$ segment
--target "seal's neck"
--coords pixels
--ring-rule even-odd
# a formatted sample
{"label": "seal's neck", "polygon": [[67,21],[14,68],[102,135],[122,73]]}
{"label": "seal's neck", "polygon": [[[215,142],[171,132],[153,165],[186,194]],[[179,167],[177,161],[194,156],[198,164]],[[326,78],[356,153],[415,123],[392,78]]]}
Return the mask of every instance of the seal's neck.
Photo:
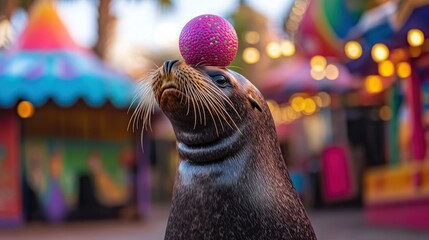
{"label": "seal's neck", "polygon": [[[204,188],[208,184],[212,187],[216,188],[218,187],[223,188],[236,185],[240,181],[240,177],[244,174],[245,168],[245,164],[238,160],[234,157],[228,157],[230,158],[219,161],[206,163],[195,163],[185,160],[181,160],[178,168],[178,175],[176,180],[181,187]],[[237,152],[237,156],[243,156],[247,154],[245,151],[241,150],[242,151]]]}
{"label": "seal's neck", "polygon": [[[277,139],[276,133],[272,129],[274,127],[264,121],[263,126],[259,126],[260,131],[249,125],[242,125],[241,128],[232,134],[212,144],[192,147],[178,141],[177,146],[180,158],[177,179],[178,186],[206,187],[208,184],[215,187],[224,188],[225,186],[261,184],[253,181],[261,176],[267,176],[272,177],[274,173],[280,178],[287,178],[287,172]],[[268,179],[264,181],[266,185],[272,182]]]}

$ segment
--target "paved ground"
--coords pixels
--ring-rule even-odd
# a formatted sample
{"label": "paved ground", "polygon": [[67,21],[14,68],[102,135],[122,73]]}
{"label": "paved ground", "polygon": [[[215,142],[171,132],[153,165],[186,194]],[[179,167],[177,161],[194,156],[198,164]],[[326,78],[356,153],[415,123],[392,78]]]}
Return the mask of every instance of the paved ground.
{"label": "paved ground", "polygon": [[311,212],[310,217],[319,240],[429,240],[429,231],[419,231],[407,229],[402,229],[387,227],[372,226],[365,224],[363,212],[359,210],[353,210],[338,210]]}
{"label": "paved ground", "polygon": [[[0,240],[7,240],[95,240],[162,240],[168,214],[168,207],[156,207],[151,214],[150,218],[145,221],[100,221],[69,223],[54,226],[43,223],[32,223],[21,229],[16,229],[0,230]],[[328,211],[327,210],[309,213],[319,240],[429,240],[429,232],[408,230],[404,229],[384,228],[368,226],[364,223],[362,211],[356,210],[340,210]]]}

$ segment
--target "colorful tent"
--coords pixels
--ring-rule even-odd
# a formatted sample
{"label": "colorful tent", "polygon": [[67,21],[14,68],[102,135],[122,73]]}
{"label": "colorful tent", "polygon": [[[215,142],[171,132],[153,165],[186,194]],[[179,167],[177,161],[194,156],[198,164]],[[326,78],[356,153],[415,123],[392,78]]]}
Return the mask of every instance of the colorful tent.
{"label": "colorful tent", "polygon": [[133,85],[133,81],[124,75],[113,70],[104,64],[90,51],[79,46],[75,43],[57,14],[53,5],[43,1],[32,8],[28,23],[17,43],[6,52],[0,55],[0,107],[12,107],[21,99],[27,100],[40,107],[50,98],[59,106],[69,106],[73,104],[81,97],[89,106],[100,106],[108,99],[115,107],[127,107],[130,102]]}
{"label": "colorful tent", "polygon": [[320,55],[334,57],[342,56],[342,40],[346,37],[349,32],[349,29],[355,25],[358,21],[360,16],[368,7],[372,1],[370,0],[361,1],[355,0],[311,0],[307,10],[303,17],[302,21],[298,30],[298,36],[300,37],[301,47],[305,53],[311,56]]}
{"label": "colorful tent", "polygon": [[285,98],[295,93],[300,92],[315,93],[320,91],[335,92],[340,93],[350,91],[356,89],[360,86],[361,82],[354,78],[343,65],[337,62],[338,61],[329,60],[330,65],[335,66],[337,73],[332,74],[337,75],[334,80],[330,80],[325,77],[319,80],[315,80],[311,75],[311,68],[310,60],[302,56],[297,55],[281,63],[266,74],[264,78],[264,85],[261,91],[263,91],[268,97],[280,100],[280,98]]}
{"label": "colorful tent", "polygon": [[[360,58],[347,62],[347,66],[351,72],[363,75],[377,74],[377,65],[371,57],[371,50],[373,45],[377,43],[383,43],[390,49],[394,49],[408,47],[407,34],[410,29],[418,29],[422,31],[426,37],[429,35],[429,21],[427,17],[429,13],[429,0],[406,0],[398,3],[388,2],[371,10],[372,14],[368,13],[363,14],[362,18],[355,28],[351,29],[349,35],[345,40],[357,40],[362,46],[362,55]],[[426,71],[427,67],[423,66],[418,70]],[[359,28],[365,22],[367,23],[365,28]],[[394,11],[390,11],[393,5],[395,5]],[[380,20],[373,20],[377,18]]]}
{"label": "colorful tent", "polygon": [[[358,72],[363,75],[377,74],[377,63],[371,58],[371,49],[374,43],[383,43],[390,49],[403,49],[404,56],[401,57],[401,61],[409,61],[412,69],[409,83],[410,85],[406,94],[410,97],[408,103],[411,110],[411,117],[413,132],[412,142],[413,150],[413,158],[422,160],[425,155],[425,140],[423,134],[424,131],[422,121],[422,108],[420,95],[422,88],[426,92],[427,78],[429,77],[428,66],[426,44],[422,46],[414,48],[416,55],[413,55],[407,39],[409,30],[414,29],[419,29],[425,37],[429,35],[429,21],[427,17],[429,13],[429,0],[402,0],[397,3],[397,10],[393,15],[393,20],[391,24],[387,24],[387,18],[384,22],[374,22],[374,26],[368,29],[359,36],[354,36],[347,40],[355,40],[361,42],[363,53],[361,57],[355,60],[350,60],[347,64],[348,69],[352,72]],[[389,34],[381,34],[379,33],[389,31]]]}

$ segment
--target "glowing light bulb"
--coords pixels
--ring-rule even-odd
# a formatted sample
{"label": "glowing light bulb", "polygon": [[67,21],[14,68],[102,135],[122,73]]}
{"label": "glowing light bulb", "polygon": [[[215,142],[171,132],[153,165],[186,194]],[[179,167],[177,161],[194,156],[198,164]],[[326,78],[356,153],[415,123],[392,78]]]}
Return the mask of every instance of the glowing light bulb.
{"label": "glowing light bulb", "polygon": [[304,114],[309,115],[314,114],[317,109],[316,103],[315,103],[313,99],[309,98],[306,98],[304,101],[304,105],[303,112]]}
{"label": "glowing light bulb", "polygon": [[324,79],[325,75],[325,71],[321,70],[323,71],[316,71],[313,69],[311,69],[310,72],[311,77],[315,80],[319,81],[323,79]]}
{"label": "glowing light bulb", "polygon": [[245,33],[245,41],[250,44],[257,44],[260,40],[260,36],[258,32],[254,31],[249,31]]}
{"label": "glowing light bulb", "polygon": [[22,101],[18,104],[17,109],[17,111],[18,115],[22,118],[27,118],[31,117],[34,113],[34,107],[31,102],[26,101]]}
{"label": "glowing light bulb", "polygon": [[328,64],[325,71],[326,78],[330,80],[335,80],[337,79],[339,75],[339,71],[338,67],[333,64]]}
{"label": "glowing light bulb", "polygon": [[286,40],[282,42],[280,46],[281,50],[281,53],[285,56],[291,56],[295,54],[295,46],[293,42],[289,40]]}
{"label": "glowing light bulb", "polygon": [[382,81],[381,80],[379,76],[375,75],[371,75],[367,77],[366,76],[365,83],[365,88],[367,92],[372,93],[378,93],[382,91],[383,87]]}
{"label": "glowing light bulb", "polygon": [[387,60],[380,62],[378,65],[378,71],[381,76],[386,77],[392,76],[394,73],[394,66],[392,62],[388,60]]}
{"label": "glowing light bulb", "polygon": [[245,63],[246,62],[248,64],[254,64],[258,62],[260,58],[260,54],[258,49],[251,47],[244,49],[242,56]]}
{"label": "glowing light bulb", "polygon": [[344,48],[346,56],[351,59],[358,59],[362,54],[362,48],[360,44],[358,42],[354,41],[350,41],[348,42],[347,42]]}
{"label": "glowing light bulb", "polygon": [[325,70],[327,63],[327,62],[326,58],[320,55],[315,55],[317,56],[312,57],[310,62],[312,70],[314,70],[316,72],[321,72]]}
{"label": "glowing light bulb", "polygon": [[274,58],[278,58],[280,57],[282,53],[281,51],[280,44],[276,42],[272,42],[268,44],[266,48],[266,51],[269,57]]}
{"label": "glowing light bulb", "polygon": [[305,106],[305,101],[304,103],[305,99],[303,97],[299,96],[295,97],[294,97],[291,102],[291,105],[294,111],[299,112],[303,110],[304,110]]}
{"label": "glowing light bulb", "polygon": [[372,47],[371,54],[372,57],[375,62],[380,62],[386,60],[389,56],[389,50],[386,45],[379,43],[377,43]]}
{"label": "glowing light bulb", "polygon": [[407,62],[401,62],[397,64],[397,75],[401,78],[406,78],[410,76],[411,74],[411,67],[409,63]]}
{"label": "glowing light bulb", "polygon": [[423,45],[424,41],[424,34],[421,30],[417,29],[410,29],[407,34],[407,40],[410,46],[417,47]]}

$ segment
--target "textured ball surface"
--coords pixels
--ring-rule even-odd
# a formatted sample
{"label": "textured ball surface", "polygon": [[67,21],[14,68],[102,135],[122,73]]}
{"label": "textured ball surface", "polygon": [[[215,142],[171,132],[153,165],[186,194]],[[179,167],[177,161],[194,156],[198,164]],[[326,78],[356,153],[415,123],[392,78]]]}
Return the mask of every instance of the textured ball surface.
{"label": "textured ball surface", "polygon": [[238,39],[234,28],[228,21],[221,17],[216,15],[206,14],[194,18],[187,23],[182,30],[179,39],[179,45],[181,54],[186,62],[186,63],[194,65],[221,66],[227,66],[232,62],[236,55],[238,48]]}

